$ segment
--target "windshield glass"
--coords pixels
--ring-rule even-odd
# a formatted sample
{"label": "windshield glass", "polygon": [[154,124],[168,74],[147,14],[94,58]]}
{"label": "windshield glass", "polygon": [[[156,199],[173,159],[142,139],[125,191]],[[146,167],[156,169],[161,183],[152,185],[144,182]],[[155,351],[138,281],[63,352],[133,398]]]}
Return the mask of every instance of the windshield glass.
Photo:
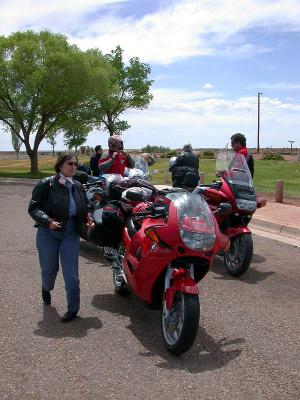
{"label": "windshield glass", "polygon": [[244,155],[235,152],[229,151],[217,153],[216,162],[216,175],[221,176],[225,179],[230,183],[238,184],[242,186],[249,186],[253,187],[253,184],[250,171],[245,158]]}
{"label": "windshield glass", "polygon": [[173,193],[169,193],[166,197],[170,199],[174,204],[177,208],[178,212],[178,219],[180,228],[188,231],[204,233],[214,233],[214,225],[211,211],[205,200],[200,196],[192,193],[186,192],[177,192]]}

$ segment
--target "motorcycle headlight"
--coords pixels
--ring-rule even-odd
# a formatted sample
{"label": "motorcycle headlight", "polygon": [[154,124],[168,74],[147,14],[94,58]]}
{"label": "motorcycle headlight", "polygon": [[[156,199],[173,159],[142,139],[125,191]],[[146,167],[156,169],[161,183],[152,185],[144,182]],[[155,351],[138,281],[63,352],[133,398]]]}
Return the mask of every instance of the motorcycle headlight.
{"label": "motorcycle headlight", "polygon": [[205,250],[203,251],[209,250],[212,248],[215,242],[215,234],[199,233],[193,232],[182,229],[180,231],[181,238],[184,244],[189,248],[193,250]]}
{"label": "motorcycle headlight", "polygon": [[236,199],[236,201],[237,207],[241,210],[246,210],[252,212],[256,211],[257,205],[256,201],[247,200],[243,199]]}

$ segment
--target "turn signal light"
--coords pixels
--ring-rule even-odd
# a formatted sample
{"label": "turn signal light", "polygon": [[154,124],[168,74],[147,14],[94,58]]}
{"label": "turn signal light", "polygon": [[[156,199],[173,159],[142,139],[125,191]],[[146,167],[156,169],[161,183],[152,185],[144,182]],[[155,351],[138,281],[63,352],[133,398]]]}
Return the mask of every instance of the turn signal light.
{"label": "turn signal light", "polygon": [[146,228],[144,232],[146,235],[147,236],[154,242],[158,243],[160,242],[159,238],[156,233],[154,229],[152,228],[154,227],[149,227],[147,228]]}

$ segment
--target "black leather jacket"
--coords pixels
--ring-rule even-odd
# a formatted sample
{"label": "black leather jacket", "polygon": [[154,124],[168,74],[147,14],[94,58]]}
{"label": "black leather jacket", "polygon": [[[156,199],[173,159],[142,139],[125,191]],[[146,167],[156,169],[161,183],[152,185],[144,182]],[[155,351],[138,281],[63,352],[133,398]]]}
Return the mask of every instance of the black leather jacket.
{"label": "black leather jacket", "polygon": [[[60,184],[58,180],[58,175],[41,179],[34,188],[32,193],[32,197],[29,204],[28,211],[30,215],[36,222],[35,226],[39,226],[48,227],[52,220],[63,223],[69,219],[69,212],[70,196],[69,189],[63,185]],[[78,182],[74,180],[74,198],[77,206],[79,227],[85,220],[87,209],[87,198],[83,186]]]}
{"label": "black leather jacket", "polygon": [[173,186],[176,187],[182,187],[185,176],[187,172],[192,172],[198,175],[199,176],[198,172],[199,166],[199,161],[197,157],[191,152],[184,152],[184,153],[178,156],[174,164],[169,169],[170,172],[172,172],[172,176]]}

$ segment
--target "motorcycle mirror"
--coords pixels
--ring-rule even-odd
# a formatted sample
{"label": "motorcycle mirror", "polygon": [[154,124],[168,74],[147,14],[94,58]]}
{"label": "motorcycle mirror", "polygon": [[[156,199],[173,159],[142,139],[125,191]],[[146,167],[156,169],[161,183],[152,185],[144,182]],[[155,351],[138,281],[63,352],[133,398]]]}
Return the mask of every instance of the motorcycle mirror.
{"label": "motorcycle mirror", "polygon": [[231,204],[227,203],[220,203],[218,209],[213,213],[216,215],[228,215],[232,211],[232,207]]}

